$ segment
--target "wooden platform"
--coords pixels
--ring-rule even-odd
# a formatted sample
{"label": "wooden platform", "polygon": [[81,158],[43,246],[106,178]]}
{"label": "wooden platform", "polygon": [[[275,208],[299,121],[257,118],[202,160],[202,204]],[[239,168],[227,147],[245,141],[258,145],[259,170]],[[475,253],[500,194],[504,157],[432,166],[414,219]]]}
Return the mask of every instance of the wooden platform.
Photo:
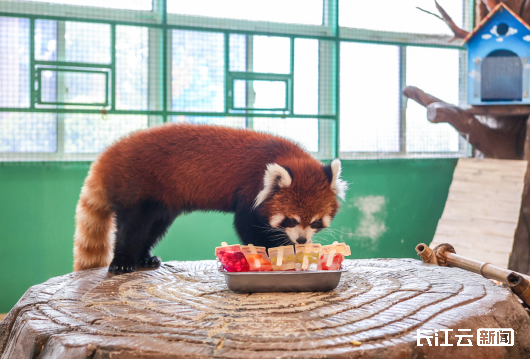
{"label": "wooden platform", "polygon": [[[117,276],[108,275],[106,268],[78,272],[55,278],[29,289],[0,325],[0,358],[74,359],[83,358],[101,359],[168,358],[359,358],[367,359],[446,358],[525,358],[530,351],[530,323],[526,312],[511,292],[475,274],[458,269],[428,265],[413,259],[374,259],[343,262],[347,271],[336,290],[325,293],[291,293],[239,294],[229,291],[214,261],[164,263],[160,269]],[[515,332],[515,345],[508,347],[491,347],[477,346],[477,328],[512,328]],[[417,329],[453,329],[449,336],[450,346],[428,346],[424,339],[423,346],[417,346]],[[459,329],[471,329],[472,347],[457,346]]]}
{"label": "wooden platform", "polygon": [[527,161],[483,159],[467,159],[459,159],[454,172],[453,179],[446,204],[430,247],[432,248],[441,243],[449,243],[453,245],[457,254],[478,260],[491,263],[501,267],[507,268],[513,244],[515,230],[518,222],[527,163]]}

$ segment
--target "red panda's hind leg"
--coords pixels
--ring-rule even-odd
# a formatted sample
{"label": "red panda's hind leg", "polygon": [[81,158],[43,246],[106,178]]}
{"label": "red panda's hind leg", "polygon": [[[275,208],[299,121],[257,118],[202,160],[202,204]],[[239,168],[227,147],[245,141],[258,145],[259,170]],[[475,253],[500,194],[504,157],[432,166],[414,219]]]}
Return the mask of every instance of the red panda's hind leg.
{"label": "red panda's hind leg", "polygon": [[151,249],[165,234],[177,215],[177,212],[173,212],[167,211],[167,212],[162,209],[158,219],[153,223],[151,229],[148,240],[144,248],[144,252],[140,259],[139,263],[139,267],[144,268],[158,268],[161,264],[161,260],[159,257],[151,255]]}
{"label": "red panda's hind leg", "polygon": [[114,253],[114,258],[109,267],[109,272],[116,274],[127,273],[136,271],[137,267],[151,268],[160,266],[160,258],[151,255],[151,249],[163,235],[177,216],[178,212],[169,210],[165,205],[155,201],[148,200],[140,203],[131,208],[125,208],[117,206],[116,213],[116,239]]}

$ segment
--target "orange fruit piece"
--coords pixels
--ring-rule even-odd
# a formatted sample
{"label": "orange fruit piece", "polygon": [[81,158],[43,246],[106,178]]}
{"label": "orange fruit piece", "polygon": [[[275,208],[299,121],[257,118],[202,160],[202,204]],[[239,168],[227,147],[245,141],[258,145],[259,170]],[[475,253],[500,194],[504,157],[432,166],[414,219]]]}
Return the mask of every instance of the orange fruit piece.
{"label": "orange fruit piece", "polygon": [[269,261],[262,257],[260,257],[259,262],[263,265],[270,265],[270,262]]}

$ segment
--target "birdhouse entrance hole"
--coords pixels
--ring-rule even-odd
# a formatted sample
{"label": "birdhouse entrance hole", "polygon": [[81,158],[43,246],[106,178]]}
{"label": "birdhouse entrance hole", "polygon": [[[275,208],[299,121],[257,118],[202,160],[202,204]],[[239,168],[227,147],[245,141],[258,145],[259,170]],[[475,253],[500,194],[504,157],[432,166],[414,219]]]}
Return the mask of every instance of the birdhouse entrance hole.
{"label": "birdhouse entrance hole", "polygon": [[523,78],[523,68],[521,59],[514,52],[507,50],[497,50],[490,53],[484,60],[482,64],[481,93],[482,101],[521,101],[523,93],[523,86],[522,82]]}

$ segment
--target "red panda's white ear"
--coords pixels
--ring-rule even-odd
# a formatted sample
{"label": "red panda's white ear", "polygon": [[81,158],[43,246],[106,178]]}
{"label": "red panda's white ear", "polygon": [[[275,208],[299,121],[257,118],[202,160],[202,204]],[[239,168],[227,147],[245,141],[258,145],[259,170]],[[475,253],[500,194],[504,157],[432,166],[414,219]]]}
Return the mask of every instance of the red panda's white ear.
{"label": "red panda's white ear", "polygon": [[331,188],[340,199],[345,200],[345,196],[348,186],[347,182],[340,178],[342,169],[341,167],[341,163],[339,159],[332,160],[331,167],[332,173]]}
{"label": "red panda's white ear", "polygon": [[272,191],[277,186],[281,188],[290,186],[292,182],[292,179],[287,170],[283,167],[275,163],[267,164],[267,168],[264,175],[264,187],[257,196],[255,200],[254,207],[255,208],[265,201],[265,200]]}

